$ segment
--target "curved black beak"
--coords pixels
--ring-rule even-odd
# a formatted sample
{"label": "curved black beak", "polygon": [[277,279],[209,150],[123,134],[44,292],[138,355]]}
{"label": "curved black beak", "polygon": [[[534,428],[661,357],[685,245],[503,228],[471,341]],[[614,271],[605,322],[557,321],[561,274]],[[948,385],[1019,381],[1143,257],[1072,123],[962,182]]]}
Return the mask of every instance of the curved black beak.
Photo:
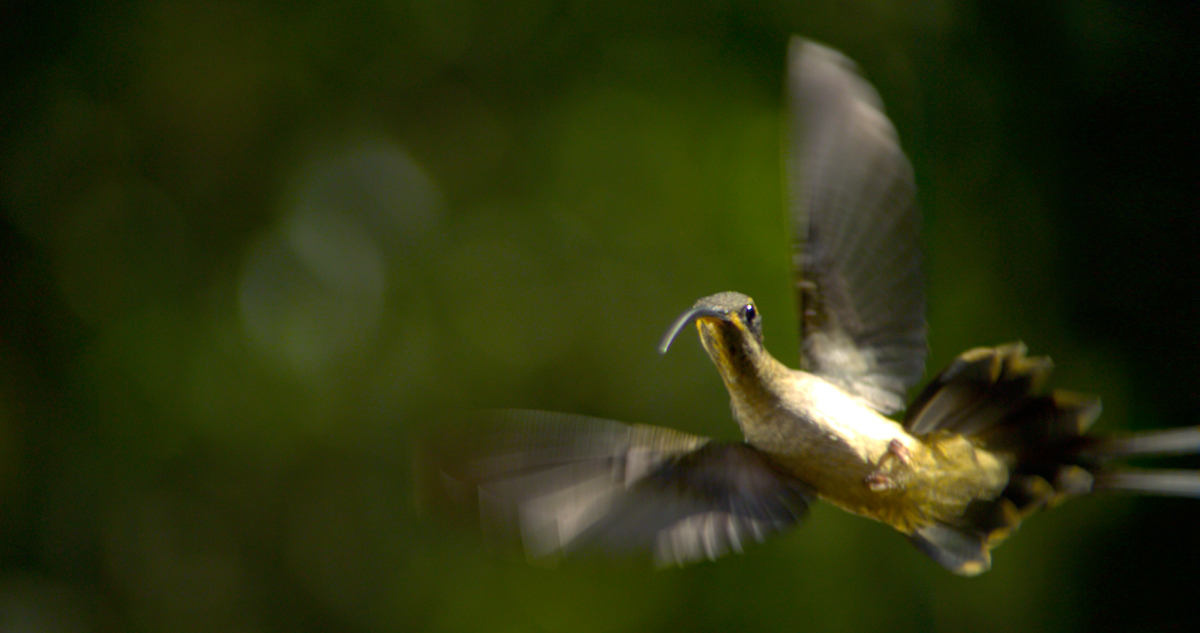
{"label": "curved black beak", "polygon": [[665,354],[673,341],[678,335],[681,330],[696,319],[703,317],[713,317],[723,319],[727,316],[725,312],[706,306],[694,306],[680,315],[671,325],[661,341],[658,349],[661,354]]}

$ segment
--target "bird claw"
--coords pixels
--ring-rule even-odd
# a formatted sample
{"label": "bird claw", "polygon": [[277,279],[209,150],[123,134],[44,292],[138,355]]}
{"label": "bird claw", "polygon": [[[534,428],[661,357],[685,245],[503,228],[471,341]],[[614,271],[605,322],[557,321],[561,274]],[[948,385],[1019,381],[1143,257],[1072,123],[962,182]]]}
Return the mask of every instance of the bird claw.
{"label": "bird claw", "polygon": [[904,488],[904,483],[900,481],[897,471],[899,467],[907,467],[911,462],[911,451],[898,440],[894,439],[889,442],[887,451],[880,457],[876,464],[876,469],[864,478],[864,482],[871,491],[879,492]]}

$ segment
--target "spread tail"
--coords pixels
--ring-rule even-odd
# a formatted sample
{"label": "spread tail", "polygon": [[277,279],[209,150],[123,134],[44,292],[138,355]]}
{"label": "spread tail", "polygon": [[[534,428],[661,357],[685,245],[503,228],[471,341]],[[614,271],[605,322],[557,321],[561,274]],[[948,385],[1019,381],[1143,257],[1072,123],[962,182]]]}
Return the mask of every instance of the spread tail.
{"label": "spread tail", "polygon": [[1069,498],[1099,490],[1119,490],[1147,494],[1200,498],[1200,471],[1122,468],[1118,462],[1126,458],[1200,453],[1200,426],[1154,431],[1120,437],[1099,437],[1086,434],[1102,408],[1097,397],[1063,391],[1042,392],[1053,365],[1047,357],[1028,357],[1023,343],[1015,343],[993,348],[979,348],[963,353],[929,384],[909,409],[903,425],[918,437],[938,431],[965,435],[986,449],[1009,459],[1010,482],[997,499],[974,501],[959,520],[920,528],[910,536],[915,545],[945,567],[966,576],[983,572],[990,566],[990,550],[1001,543],[1026,517]]}

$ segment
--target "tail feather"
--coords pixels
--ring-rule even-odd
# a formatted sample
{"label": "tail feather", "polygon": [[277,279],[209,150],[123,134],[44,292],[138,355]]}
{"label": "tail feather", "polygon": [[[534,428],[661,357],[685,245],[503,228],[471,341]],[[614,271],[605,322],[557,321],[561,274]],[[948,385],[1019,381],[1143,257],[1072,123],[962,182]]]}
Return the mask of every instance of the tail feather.
{"label": "tail feather", "polygon": [[1095,490],[1118,490],[1143,494],[1195,498],[1200,500],[1200,470],[1151,470],[1125,469],[1101,473],[1095,480]]}
{"label": "tail feather", "polygon": [[1052,362],[1046,357],[1026,357],[1024,344],[1015,343],[995,348],[977,348],[961,354],[926,387],[908,409],[904,425],[915,435],[924,435],[940,430],[966,435],[973,435],[1004,422],[1025,399],[1028,394],[1040,392],[1052,369]]}
{"label": "tail feather", "polygon": [[1107,438],[1097,440],[1082,452],[1093,455],[1100,459],[1149,455],[1156,456],[1200,454],[1200,426],[1142,432],[1127,436]]}
{"label": "tail feather", "polygon": [[967,436],[984,448],[1004,457],[1010,464],[1009,483],[997,499],[974,501],[957,520],[927,528],[912,536],[915,544],[937,561],[960,574],[972,575],[988,568],[988,552],[1011,534],[1027,516],[1076,496],[1100,490],[1116,490],[1147,494],[1200,498],[1200,470],[1146,470],[1114,468],[1111,463],[1127,457],[1200,454],[1200,426],[1107,438],[1086,434],[1102,409],[1098,397],[1064,391],[1041,392],[1053,365],[1047,357],[1026,357],[1026,348],[1020,342],[992,348],[978,348],[964,353],[926,387],[910,408],[903,425],[916,435],[950,432]]}

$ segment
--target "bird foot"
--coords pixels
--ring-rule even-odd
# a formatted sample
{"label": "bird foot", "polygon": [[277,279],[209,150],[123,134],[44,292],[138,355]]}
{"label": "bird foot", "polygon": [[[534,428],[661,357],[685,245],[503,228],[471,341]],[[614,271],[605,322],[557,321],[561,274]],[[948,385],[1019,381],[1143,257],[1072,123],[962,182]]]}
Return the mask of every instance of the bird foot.
{"label": "bird foot", "polygon": [[881,456],[875,465],[876,469],[867,475],[864,480],[867,486],[874,492],[880,492],[899,489],[905,487],[897,471],[911,463],[911,451],[898,440],[894,439],[889,442],[887,451]]}

